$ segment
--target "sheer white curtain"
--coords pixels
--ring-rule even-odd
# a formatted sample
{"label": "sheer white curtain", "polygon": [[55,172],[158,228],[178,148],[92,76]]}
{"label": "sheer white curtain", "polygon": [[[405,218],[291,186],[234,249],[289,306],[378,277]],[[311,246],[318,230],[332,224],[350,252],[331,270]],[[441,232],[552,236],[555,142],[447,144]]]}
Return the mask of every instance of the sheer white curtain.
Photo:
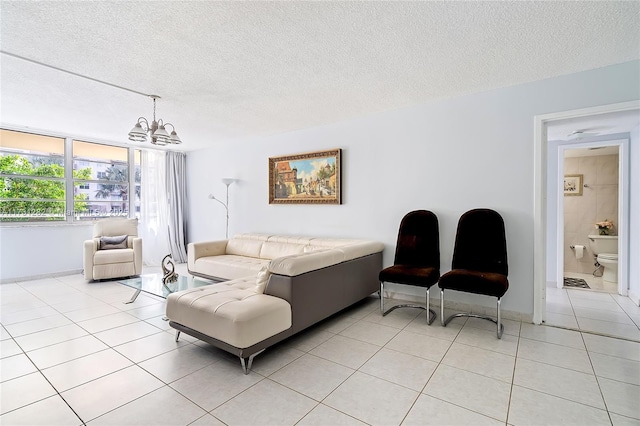
{"label": "sheer white curtain", "polygon": [[172,256],[176,263],[183,263],[187,262],[186,240],[186,192],[186,154],[179,152],[174,152],[168,151],[166,157],[167,177],[166,181],[169,207],[168,224],[169,242],[171,250]]}
{"label": "sheer white curtain", "polygon": [[170,253],[168,226],[168,199],[166,187],[166,155],[165,151],[149,150],[143,150],[141,154],[141,213],[139,231],[142,238],[143,250],[143,265],[156,266],[160,265],[163,257]]}

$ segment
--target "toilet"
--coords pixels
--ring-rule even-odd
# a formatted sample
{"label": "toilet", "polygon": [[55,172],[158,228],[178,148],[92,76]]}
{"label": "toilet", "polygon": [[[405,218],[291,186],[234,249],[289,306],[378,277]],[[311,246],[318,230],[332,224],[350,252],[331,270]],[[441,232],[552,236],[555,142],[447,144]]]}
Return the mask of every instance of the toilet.
{"label": "toilet", "polygon": [[588,235],[590,248],[593,254],[597,256],[596,261],[603,266],[603,273],[602,277],[603,281],[610,283],[617,284],[618,278],[618,236],[604,235]]}

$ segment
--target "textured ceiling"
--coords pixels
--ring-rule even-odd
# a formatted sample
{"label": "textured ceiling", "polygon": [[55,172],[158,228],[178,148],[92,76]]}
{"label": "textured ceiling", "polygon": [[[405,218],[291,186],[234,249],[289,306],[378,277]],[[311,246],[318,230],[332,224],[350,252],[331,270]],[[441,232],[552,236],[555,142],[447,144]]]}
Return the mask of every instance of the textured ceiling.
{"label": "textured ceiling", "polygon": [[[109,83],[162,97],[158,104],[158,117],[175,124],[186,150],[200,149],[220,141],[285,132],[431,101],[640,59],[640,1],[573,2],[482,2],[347,2],[77,1],[0,2],[1,50]],[[3,54],[1,59],[1,123],[123,142],[138,116],[151,117],[153,104],[148,98]]]}

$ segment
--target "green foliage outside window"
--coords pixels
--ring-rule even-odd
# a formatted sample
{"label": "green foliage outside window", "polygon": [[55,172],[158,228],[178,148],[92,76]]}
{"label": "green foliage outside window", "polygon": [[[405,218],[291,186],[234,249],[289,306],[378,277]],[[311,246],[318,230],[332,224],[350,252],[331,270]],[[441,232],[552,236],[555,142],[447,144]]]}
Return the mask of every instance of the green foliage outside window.
{"label": "green foliage outside window", "polygon": [[[49,179],[47,178],[64,178],[64,167],[53,159],[32,161],[20,155],[1,155],[0,160],[0,172],[3,176],[3,187],[0,194],[0,221],[26,221],[43,218],[49,220],[64,218],[65,214],[65,180]],[[86,194],[76,194],[74,198],[74,211],[79,212],[84,212],[88,210]],[[91,179],[91,168],[86,168],[78,170],[73,170],[73,176],[77,179]],[[42,179],[22,177],[24,176],[46,177]],[[9,175],[20,175],[15,177]]]}

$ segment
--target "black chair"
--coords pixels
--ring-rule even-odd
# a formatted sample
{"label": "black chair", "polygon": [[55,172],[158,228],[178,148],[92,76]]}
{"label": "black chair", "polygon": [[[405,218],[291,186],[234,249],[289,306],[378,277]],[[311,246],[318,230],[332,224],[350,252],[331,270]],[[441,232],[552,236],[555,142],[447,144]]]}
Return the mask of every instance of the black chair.
{"label": "black chair", "polygon": [[[438,282],[440,262],[438,219],[434,213],[424,210],[417,210],[406,214],[400,224],[395,254],[394,265],[383,270],[379,273],[380,287],[381,311],[383,316],[396,309],[404,307],[419,308],[427,310],[427,323],[431,324],[436,317],[436,312],[430,309],[429,288]],[[426,288],[426,305],[403,304],[395,305],[385,312],[384,303],[384,282],[389,282]]]}
{"label": "black chair", "polygon": [[[501,321],[501,299],[508,289],[509,285],[507,277],[508,273],[507,254],[504,221],[500,214],[493,210],[487,209],[474,209],[463,214],[460,218],[457,230],[452,263],[452,270],[446,273],[440,278],[439,285],[441,292],[441,323],[444,327],[455,317],[474,317],[488,320],[496,323],[498,340],[502,337],[504,327]],[[444,320],[444,290],[453,290],[497,297],[497,321],[488,316],[463,313],[454,314]]]}

